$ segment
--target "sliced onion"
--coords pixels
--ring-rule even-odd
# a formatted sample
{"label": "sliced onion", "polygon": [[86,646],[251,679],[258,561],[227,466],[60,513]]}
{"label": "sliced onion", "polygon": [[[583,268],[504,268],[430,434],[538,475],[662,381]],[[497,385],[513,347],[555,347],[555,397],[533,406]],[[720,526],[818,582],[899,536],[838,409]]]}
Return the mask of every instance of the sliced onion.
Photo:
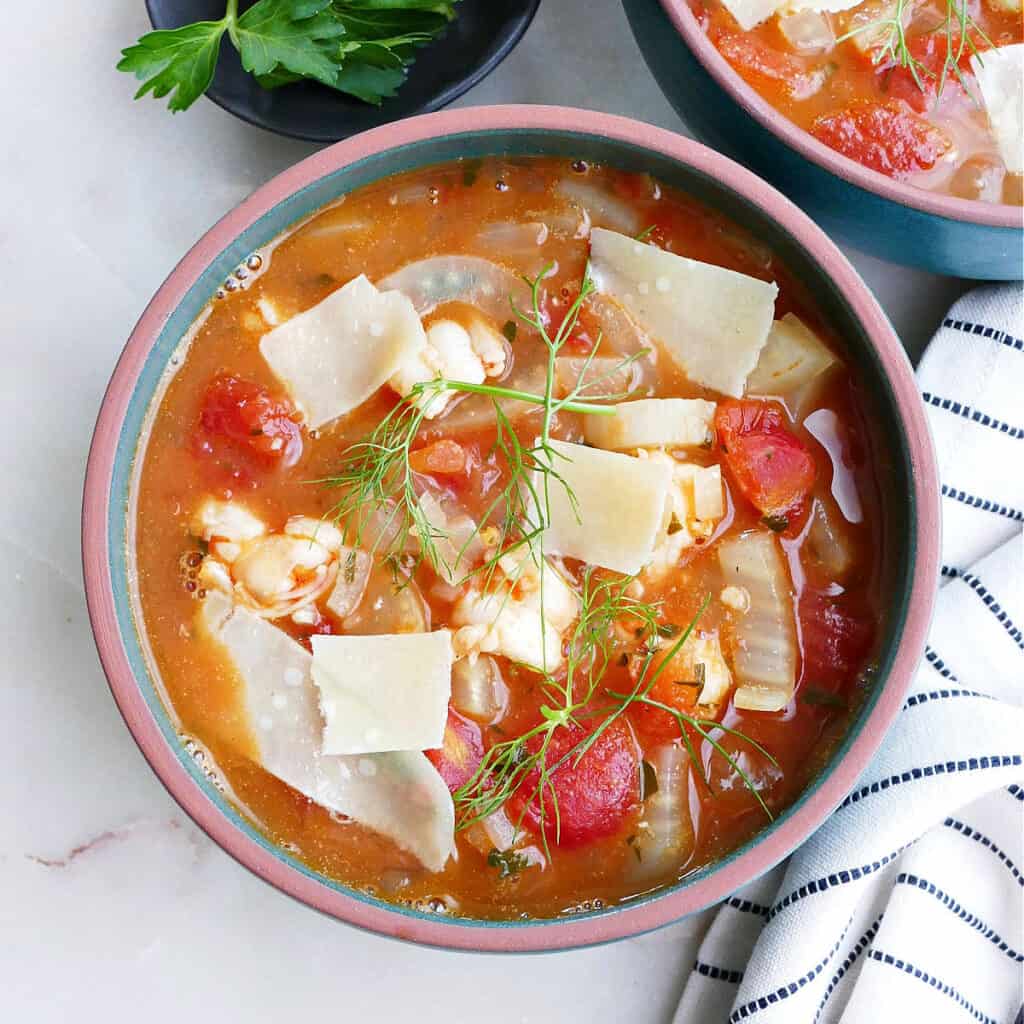
{"label": "sliced onion", "polygon": [[365,592],[368,583],[372,565],[372,559],[366,552],[351,548],[343,547],[339,550],[337,581],[326,603],[326,608],[339,618],[344,619],[356,610]]}
{"label": "sliced onion", "polygon": [[823,501],[816,500],[805,544],[809,555],[816,560],[833,580],[840,580],[851,570],[854,560],[854,555],[851,540],[846,529],[832,513]]}
{"label": "sliced onion", "polygon": [[434,535],[434,545],[441,564],[434,566],[435,570],[444,581],[452,585],[457,584],[470,570],[473,563],[483,554],[483,546],[476,522],[459,507],[450,501],[442,501],[441,497],[425,490],[419,497],[419,507],[432,528]]}
{"label": "sliced onion", "polygon": [[557,191],[587,214],[591,222],[597,226],[606,227],[630,235],[635,235],[643,228],[638,212],[629,204],[615,196],[605,188],[587,181],[573,177],[560,180],[556,187]]}
{"label": "sliced onion", "polygon": [[512,318],[511,300],[520,309],[530,309],[530,290],[523,280],[507,269],[489,260],[471,256],[446,255],[425,259],[408,264],[378,282],[378,287],[383,290],[400,290],[411,300],[418,313],[423,316],[441,304],[459,300],[475,307],[500,324]]}
{"label": "sliced onion", "polygon": [[655,749],[648,759],[654,770],[658,790],[644,800],[643,826],[637,829],[635,840],[631,845],[635,855],[628,870],[632,882],[652,883],[661,881],[684,865],[692,853],[694,846],[694,830],[689,807],[689,757],[679,745],[668,744]]}
{"label": "sliced onion", "polygon": [[745,588],[750,598],[750,608],[736,625],[733,664],[739,682],[734,699],[735,707],[761,711],[780,711],[792,698],[795,686],[797,659],[794,612],[789,578],[776,537],[767,531],[754,531],[722,542],[717,549],[725,585]]}
{"label": "sliced onion", "polygon": [[525,272],[532,276],[538,273],[546,262],[542,248],[548,240],[550,233],[548,225],[541,221],[517,222],[504,221],[486,225],[477,236],[477,241],[481,247],[513,262]]}
{"label": "sliced onion", "polygon": [[497,662],[491,656],[481,655],[472,662],[469,658],[463,658],[453,664],[451,682],[451,703],[458,712],[481,723],[492,724],[500,720],[506,710],[509,694]]}
{"label": "sliced onion", "polygon": [[415,582],[403,579],[395,580],[389,567],[375,561],[370,573],[364,596],[357,609],[343,620],[343,626],[346,632],[359,635],[376,635],[427,632],[430,627],[430,612]]}
{"label": "sliced onion", "polygon": [[804,55],[816,55],[828,53],[834,48],[836,38],[827,14],[817,11],[806,9],[779,18],[779,29],[790,45],[797,53]]}
{"label": "sliced onion", "polygon": [[556,358],[555,363],[556,380],[563,394],[567,393],[580,384],[586,388],[583,396],[587,400],[626,395],[636,398],[642,397],[646,390],[641,386],[644,375],[643,360],[637,360],[622,368],[622,359],[614,357],[595,357],[588,363],[585,357],[565,356]]}

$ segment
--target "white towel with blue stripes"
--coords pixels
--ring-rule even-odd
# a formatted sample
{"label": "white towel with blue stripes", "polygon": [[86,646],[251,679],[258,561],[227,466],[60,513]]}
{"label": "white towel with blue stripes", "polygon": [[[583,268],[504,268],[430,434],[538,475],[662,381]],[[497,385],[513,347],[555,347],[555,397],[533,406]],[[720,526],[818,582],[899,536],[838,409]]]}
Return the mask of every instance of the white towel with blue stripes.
{"label": "white towel with blue stripes", "polygon": [[926,655],[901,712],[874,761],[837,811],[789,861],[737,893],[714,916],[684,990],[674,1024],[826,1024],[965,1024],[1024,1024],[1024,875],[1024,599],[1024,537],[1024,303],[1020,284],[979,288],[958,301],[931,342],[917,373],[937,449],[943,498],[943,579]]}

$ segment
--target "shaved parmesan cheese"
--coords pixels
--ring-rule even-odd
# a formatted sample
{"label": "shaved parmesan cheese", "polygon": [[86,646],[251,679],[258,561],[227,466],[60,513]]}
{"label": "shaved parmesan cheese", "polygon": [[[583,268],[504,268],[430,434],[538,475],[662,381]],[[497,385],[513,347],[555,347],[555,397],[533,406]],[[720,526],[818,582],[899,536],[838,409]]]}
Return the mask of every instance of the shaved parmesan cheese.
{"label": "shaved parmesan cheese", "polygon": [[450,631],[442,630],[429,633],[357,636],[313,635],[312,678],[320,693],[320,706],[325,722],[322,749],[323,754],[355,754],[434,749],[442,746],[451,686],[452,648]]}
{"label": "shaved parmesan cheese", "polygon": [[716,408],[715,403],[699,399],[657,398],[620,403],[614,407],[615,411],[612,416],[594,415],[584,417],[584,435],[588,443],[604,449],[620,450],[649,447],[690,447],[703,445],[711,439],[711,424]]}
{"label": "shaved parmesan cheese", "polygon": [[597,289],[618,301],[654,339],[658,340],[692,381],[734,397],[741,397],[748,374],[754,369],[772,324],[777,286],[724,268],[682,257],[617,233],[597,228],[591,232],[591,272]]}
{"label": "shaved parmesan cheese", "polygon": [[747,394],[780,396],[789,399],[796,399],[807,386],[836,363],[836,358],[818,337],[797,317],[789,312],[780,320],[774,322],[757,365],[747,380]]}
{"label": "shaved parmesan cheese", "polygon": [[314,429],[353,409],[366,400],[426,344],[425,334],[412,302],[399,292],[379,292],[362,274],[313,307],[265,334],[260,343],[261,354],[304,413],[309,426]]}
{"label": "shaved parmesan cheese", "polygon": [[777,541],[773,534],[758,530],[721,543],[717,549],[725,585],[745,588],[749,597],[749,609],[736,626],[733,664],[740,681],[734,699],[735,706],[742,709],[765,711],[781,711],[792,698],[795,686],[797,654],[793,603],[790,592],[790,582]]}
{"label": "shaved parmesan cheese", "polygon": [[575,495],[575,504],[560,483],[552,482],[549,489],[550,521],[545,534],[545,549],[551,553],[570,557],[627,574],[638,573],[651,558],[662,521],[672,472],[670,466],[626,455],[553,440],[550,445],[556,453],[553,468]]}
{"label": "shaved parmesan cheese", "polygon": [[784,4],[779,0],[723,0],[723,4],[739,25],[742,30],[748,31],[772,17]]}
{"label": "shaved parmesan cheese", "polygon": [[825,13],[838,13],[858,6],[864,0],[723,0],[723,4],[745,32],[766,21],[778,12],[791,13],[810,11]]}
{"label": "shaved parmesan cheese", "polygon": [[1015,174],[1024,173],[1024,42],[971,55],[970,64],[975,74],[998,150],[1008,171]]}
{"label": "shaved parmesan cheese", "polygon": [[279,629],[218,593],[212,593],[200,604],[199,625],[212,640],[224,646],[238,676],[240,707],[255,742],[254,757],[267,771],[319,805],[350,818],[386,836],[418,858],[429,871],[441,871],[454,850],[454,808],[449,791],[435,768],[422,752],[412,751],[344,756],[326,756],[321,753],[323,726],[311,673],[312,659],[304,648]]}

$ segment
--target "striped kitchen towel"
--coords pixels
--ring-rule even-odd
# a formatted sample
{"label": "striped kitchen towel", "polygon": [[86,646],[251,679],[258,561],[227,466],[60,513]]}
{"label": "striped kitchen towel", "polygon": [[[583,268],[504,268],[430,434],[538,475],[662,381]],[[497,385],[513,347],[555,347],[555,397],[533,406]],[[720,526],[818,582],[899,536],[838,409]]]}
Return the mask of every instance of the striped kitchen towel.
{"label": "striped kitchen towel", "polygon": [[674,1024],[820,1024],[1023,1023],[1024,906],[1024,601],[1021,594],[1024,560],[1024,303],[1020,284],[976,289],[955,304],[923,357],[918,376],[938,454],[943,499],[943,580],[925,657],[901,713],[869,769],[829,820],[789,861],[740,891],[717,910],[687,981]]}

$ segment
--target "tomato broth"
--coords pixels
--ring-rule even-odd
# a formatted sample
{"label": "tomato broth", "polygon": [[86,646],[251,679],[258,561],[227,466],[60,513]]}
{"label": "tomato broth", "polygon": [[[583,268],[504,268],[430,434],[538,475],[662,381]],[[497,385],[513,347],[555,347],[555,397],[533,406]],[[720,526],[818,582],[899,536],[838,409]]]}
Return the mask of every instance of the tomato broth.
{"label": "tomato broth", "polygon": [[[796,799],[823,764],[871,684],[884,551],[872,450],[858,382],[810,298],[767,247],[721,215],[647,176],[578,161],[532,158],[472,161],[423,169],[367,187],[322,210],[250,260],[236,286],[214,299],[162,395],[143,454],[137,501],[136,558],[143,624],[173,717],[232,799],[271,840],[329,878],[392,902],[475,919],[547,918],[607,906],[672,883],[737,847]],[[569,611],[556,631],[552,672],[517,654],[531,637],[484,641],[458,608],[496,583],[480,565],[519,535],[501,532],[509,506],[496,501],[514,472],[487,394],[457,394],[440,415],[420,420],[409,454],[411,487],[445,505],[448,523],[470,522],[484,541],[466,575],[445,573],[422,555],[415,528],[398,543],[367,500],[357,512],[377,533],[341,521],[348,561],[327,543],[345,488],[330,484],[384,418],[409,404],[387,383],[350,411],[311,429],[309,410],[267,362],[260,341],[363,275],[377,283],[416,261],[453,255],[483,259],[506,275],[536,281],[536,292],[521,284],[519,316],[505,296],[477,293],[443,301],[422,317],[430,342],[464,339],[483,322],[501,369],[488,382],[544,396],[549,351],[538,324],[554,339],[568,314],[558,370],[586,371],[586,357],[613,359],[632,399],[687,399],[708,418],[695,443],[629,446],[613,456],[636,470],[661,459],[687,510],[658,527],[656,561],[631,574],[545,553]],[[242,607],[255,636],[288,635],[287,657],[325,638],[450,630],[456,657],[444,743],[423,761],[455,795],[455,855],[429,869],[402,838],[404,823],[372,828],[288,784],[266,767],[270,719],[247,705],[245,672],[199,614],[213,594]],[[795,389],[764,387],[766,347],[740,398],[695,382],[669,350],[599,285],[573,317],[591,253],[602,226],[657,260],[670,252],[778,285],[774,321],[792,324],[823,367]],[[586,588],[610,598],[612,614],[595,628],[602,670],[582,706],[544,732],[545,715],[558,707]],[[265,587],[267,537],[279,537],[296,515],[319,523],[292,552],[286,591]],[[561,408],[551,418],[550,439],[597,453],[587,414]],[[512,402],[502,407],[518,441],[528,449],[542,429],[546,405]],[[336,615],[310,552],[321,550],[338,586],[365,568],[362,590]],[[252,529],[195,525],[209,502],[245,512]],[[510,576],[494,620],[513,609],[528,621],[526,576]],[[547,590],[541,626],[554,628],[557,592]],[[541,727],[500,761],[492,752]],[[299,691],[283,687],[271,706],[285,708]],[[367,775],[378,763],[372,757],[346,761]],[[598,383],[583,396],[616,403]],[[693,512],[698,483],[711,512]],[[759,651],[758,627],[775,637]]]}
{"label": "tomato broth", "polygon": [[[1017,205],[1024,203],[1018,141],[1000,144],[993,117],[1013,108],[1012,88],[1005,80],[983,94],[972,58],[990,71],[1002,59],[1018,61],[1007,77],[1020,79],[1019,50],[1024,34],[1020,5],[1013,0],[867,0],[832,13],[806,6],[785,7],[744,31],[724,0],[691,0],[691,8],[719,52],[768,103],[818,140],[871,169],[928,190],[979,201]],[[969,26],[961,47],[960,15],[967,17]],[[1007,159],[1005,148],[1018,154]]]}

